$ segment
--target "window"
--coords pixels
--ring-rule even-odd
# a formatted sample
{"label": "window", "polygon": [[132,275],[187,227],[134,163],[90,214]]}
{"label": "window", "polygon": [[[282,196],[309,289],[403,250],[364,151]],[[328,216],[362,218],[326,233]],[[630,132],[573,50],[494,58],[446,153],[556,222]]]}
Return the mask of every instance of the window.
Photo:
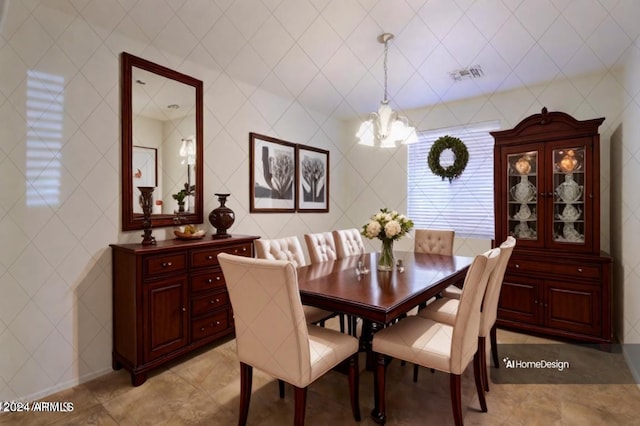
{"label": "window", "polygon": [[[418,132],[418,142],[408,146],[408,172],[407,185],[408,203],[407,214],[414,222],[414,228],[454,229],[457,236],[486,239],[494,239],[493,147],[494,139],[488,132],[499,129],[499,123],[494,121],[457,127]],[[430,148],[435,140],[444,135],[448,135],[460,138],[465,144],[469,152],[469,160],[465,169],[461,176],[450,183],[433,174],[428,166],[427,160]],[[441,154],[440,163],[443,167],[453,164],[454,158],[451,150],[446,150]]]}

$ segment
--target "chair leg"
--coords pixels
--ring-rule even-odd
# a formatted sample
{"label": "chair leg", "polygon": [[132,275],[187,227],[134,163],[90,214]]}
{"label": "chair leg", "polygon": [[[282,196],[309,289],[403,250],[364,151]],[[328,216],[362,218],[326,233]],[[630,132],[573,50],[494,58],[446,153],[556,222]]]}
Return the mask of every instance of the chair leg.
{"label": "chair leg", "polygon": [[348,330],[348,334],[354,337],[357,337],[357,316],[353,315],[347,315]]}
{"label": "chair leg", "polygon": [[489,385],[487,369],[486,339],[484,336],[478,336],[478,345],[477,352],[479,359],[481,370],[480,369],[481,374],[482,384],[485,392],[489,392]]}
{"label": "chair leg", "polygon": [[279,396],[282,400],[283,399],[285,395],[285,384],[283,380],[279,379],[278,378]]}
{"label": "chair leg", "polygon": [[294,414],[294,426],[304,426],[306,404],[307,388],[301,388],[294,386],[294,399],[295,403]]}
{"label": "chair leg", "polygon": [[247,422],[249,408],[251,395],[252,383],[252,366],[241,362],[240,365],[241,384],[240,401],[240,408],[238,424],[240,426],[245,426]]}
{"label": "chair leg", "polygon": [[462,426],[462,398],[460,388],[460,375],[458,374],[449,373],[449,384],[451,395],[451,405],[453,408],[453,419],[456,425],[457,426]]}
{"label": "chair leg", "polygon": [[461,402],[461,376],[456,374],[450,373],[450,392],[455,424],[457,426],[461,426],[463,423],[462,417]]}
{"label": "chair leg", "polygon": [[385,356],[382,354],[377,354],[377,363],[376,370],[374,374],[374,407],[371,413],[371,418],[375,423],[384,425],[386,420],[385,387],[386,365]]}
{"label": "chair leg", "polygon": [[476,352],[473,362],[475,384],[482,412],[487,412],[487,406],[483,387],[482,386],[482,375],[480,370],[482,368],[479,354]]}
{"label": "chair leg", "polygon": [[495,322],[490,331],[491,352],[493,360],[493,363],[495,368],[499,368],[499,365],[497,349],[497,328]]}
{"label": "chair leg", "polygon": [[358,351],[349,358],[349,387],[351,404],[352,408],[352,412],[355,420],[359,422],[361,419],[359,403],[359,376],[358,355]]}

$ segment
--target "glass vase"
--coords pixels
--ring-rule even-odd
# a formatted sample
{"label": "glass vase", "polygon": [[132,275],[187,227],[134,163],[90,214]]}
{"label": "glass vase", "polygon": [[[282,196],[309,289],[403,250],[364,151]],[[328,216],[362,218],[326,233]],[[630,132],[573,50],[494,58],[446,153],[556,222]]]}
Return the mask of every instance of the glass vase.
{"label": "glass vase", "polygon": [[393,270],[394,266],[393,241],[390,239],[382,240],[382,248],[378,260],[377,269],[381,271],[389,271]]}

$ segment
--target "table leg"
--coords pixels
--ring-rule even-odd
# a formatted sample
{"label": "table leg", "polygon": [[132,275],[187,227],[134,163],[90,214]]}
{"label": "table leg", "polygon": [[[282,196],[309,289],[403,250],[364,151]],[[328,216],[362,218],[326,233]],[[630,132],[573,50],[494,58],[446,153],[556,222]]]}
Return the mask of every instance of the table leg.
{"label": "table leg", "polygon": [[378,331],[385,327],[383,324],[376,323],[369,320],[363,319],[362,332],[360,338],[360,352],[366,352],[366,371],[375,371],[377,362],[372,350],[372,345],[373,335]]}

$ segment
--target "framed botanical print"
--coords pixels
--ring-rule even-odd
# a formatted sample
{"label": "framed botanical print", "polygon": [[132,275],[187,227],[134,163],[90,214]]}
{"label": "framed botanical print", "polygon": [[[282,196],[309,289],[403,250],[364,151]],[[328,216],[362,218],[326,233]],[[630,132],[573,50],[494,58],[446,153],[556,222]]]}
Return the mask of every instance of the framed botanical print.
{"label": "framed botanical print", "polygon": [[329,151],[303,145],[298,145],[296,155],[298,175],[297,183],[298,187],[298,195],[297,210],[300,212],[329,212]]}
{"label": "framed botanical print", "polygon": [[250,212],[295,212],[296,206],[296,145],[282,140],[250,132]]}

